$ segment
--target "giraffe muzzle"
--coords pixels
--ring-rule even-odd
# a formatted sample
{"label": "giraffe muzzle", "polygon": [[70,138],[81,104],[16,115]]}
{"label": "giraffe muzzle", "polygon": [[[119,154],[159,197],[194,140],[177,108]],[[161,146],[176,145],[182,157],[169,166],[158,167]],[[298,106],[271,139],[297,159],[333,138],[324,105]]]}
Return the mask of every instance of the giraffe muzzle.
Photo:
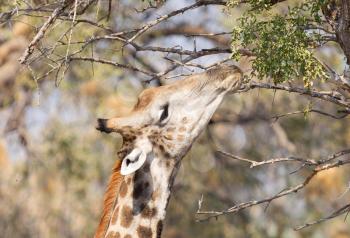
{"label": "giraffe muzzle", "polygon": [[108,119],[99,119],[101,118],[97,119],[97,122],[96,129],[102,132],[109,133],[111,133],[113,130],[112,129],[107,127],[107,125]]}

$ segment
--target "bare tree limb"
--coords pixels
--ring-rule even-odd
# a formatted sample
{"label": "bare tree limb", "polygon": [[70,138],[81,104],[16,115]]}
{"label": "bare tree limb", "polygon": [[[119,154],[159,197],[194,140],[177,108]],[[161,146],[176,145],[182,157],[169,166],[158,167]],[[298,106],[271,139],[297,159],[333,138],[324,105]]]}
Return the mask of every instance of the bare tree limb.
{"label": "bare tree limb", "polygon": [[335,211],[331,214],[330,215],[320,219],[312,222],[306,223],[305,224],[294,228],[294,230],[296,230],[297,231],[311,226],[317,224],[324,222],[339,216],[343,214],[348,214],[350,211],[350,204],[348,204]]}
{"label": "bare tree limb", "polygon": [[[350,157],[346,158],[342,160],[337,158],[350,153],[350,149],[346,149],[328,156],[328,158],[323,160],[318,160],[318,161],[306,159],[292,157],[282,158],[273,159],[259,162],[246,159],[236,156],[224,152],[224,155],[239,160],[250,163],[252,168],[260,165],[271,164],[278,162],[294,161],[301,163],[306,166],[313,167],[311,173],[305,178],[303,182],[294,186],[287,188],[276,194],[272,196],[259,200],[254,200],[247,202],[241,203],[233,206],[225,210],[219,211],[204,211],[199,208],[196,214],[200,216],[204,216],[197,219],[197,221],[201,222],[210,220],[212,218],[216,218],[223,215],[229,214],[236,213],[247,208],[261,204],[267,203],[268,204],[277,199],[297,192],[299,191],[309,184],[309,183],[319,172],[348,164],[350,164]],[[335,214],[344,214],[339,212]],[[202,205],[203,199],[200,204]]]}
{"label": "bare tree limb", "polygon": [[252,82],[248,85],[246,85],[246,88],[242,90],[244,91],[242,92],[247,91],[250,89],[260,88],[265,89],[279,90],[284,91],[296,93],[313,97],[321,99],[325,101],[328,101],[340,106],[345,107],[345,112],[350,113],[350,101],[346,100],[343,99],[338,93],[334,91],[330,92],[321,92],[304,88],[290,86],[282,85],[275,85],[267,83],[262,83]]}
{"label": "bare tree limb", "polygon": [[[318,165],[319,163],[317,161],[313,160],[290,156],[290,157],[275,158],[273,159],[262,161],[257,161],[251,160],[238,156],[222,151],[216,151],[223,155],[230,158],[250,163],[250,168],[252,168],[263,165],[278,163],[283,162],[300,162],[307,165]],[[349,152],[350,154],[350,149]]]}
{"label": "bare tree limb", "polygon": [[174,11],[168,14],[162,16],[153,21],[150,22],[142,26],[127,42],[130,43],[132,42],[141,35],[149,29],[153,27],[163,21],[168,19],[172,17],[183,13],[189,10],[197,8],[202,6],[213,5],[226,5],[226,1],[214,0],[200,0],[191,5]]}
{"label": "bare tree limb", "polygon": [[45,33],[50,26],[51,25],[52,25],[61,13],[69,6],[70,2],[70,0],[65,0],[61,5],[54,10],[52,14],[42,26],[38,32],[29,44],[27,48],[19,60],[21,64],[25,64],[29,56],[33,53],[34,49],[34,48],[40,40],[44,37]]}
{"label": "bare tree limb", "polygon": [[136,67],[135,66],[120,64],[120,63],[102,59],[89,57],[69,57],[68,60],[71,61],[86,61],[93,62],[110,65],[113,66],[130,70],[139,72],[152,77],[156,76],[156,74],[144,70]]}
{"label": "bare tree limb", "polygon": [[276,115],[272,117],[272,119],[277,120],[283,117],[289,116],[292,115],[300,114],[311,113],[315,113],[330,117],[334,119],[342,119],[348,116],[350,114],[346,113],[345,113],[341,115],[334,115],[327,112],[322,111],[317,109],[308,109],[310,110],[306,110],[300,111],[302,110],[287,113]]}

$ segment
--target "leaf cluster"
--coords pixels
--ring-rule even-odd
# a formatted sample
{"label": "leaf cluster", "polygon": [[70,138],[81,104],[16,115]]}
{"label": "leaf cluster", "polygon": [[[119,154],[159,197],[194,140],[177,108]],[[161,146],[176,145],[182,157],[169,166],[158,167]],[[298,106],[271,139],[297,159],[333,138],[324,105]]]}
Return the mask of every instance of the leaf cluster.
{"label": "leaf cluster", "polygon": [[[315,57],[312,50],[314,45],[321,40],[322,36],[319,32],[309,30],[310,22],[320,22],[321,18],[319,10],[324,0],[307,2],[295,7],[288,9],[288,13],[284,15],[278,14],[273,14],[267,11],[271,9],[271,1],[249,0],[250,8],[239,20],[238,26],[234,28],[232,36],[232,46],[233,52],[232,57],[237,60],[242,56],[238,49],[242,47],[249,49],[254,53],[255,57],[252,63],[253,72],[259,79],[268,78],[272,78],[275,84],[280,83],[295,79],[302,79],[304,83],[305,87],[311,87],[313,81],[319,79],[326,79],[327,77],[323,67]],[[265,13],[265,17],[261,16]]]}

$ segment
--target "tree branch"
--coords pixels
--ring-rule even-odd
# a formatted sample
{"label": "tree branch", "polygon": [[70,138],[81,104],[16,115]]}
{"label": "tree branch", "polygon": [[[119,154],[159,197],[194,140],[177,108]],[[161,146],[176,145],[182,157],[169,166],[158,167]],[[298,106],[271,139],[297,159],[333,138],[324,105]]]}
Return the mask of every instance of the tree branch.
{"label": "tree branch", "polygon": [[[299,191],[309,184],[309,183],[319,172],[333,168],[345,165],[346,164],[350,164],[350,157],[342,160],[338,159],[339,160],[333,161],[333,160],[350,153],[350,149],[346,149],[328,156],[327,159],[319,160],[318,161],[300,158],[290,157],[273,159],[259,162],[251,160],[238,157],[225,152],[219,152],[224,154],[226,156],[246,162],[248,162],[251,164],[251,168],[262,165],[268,164],[272,164],[278,162],[298,162],[305,166],[312,167],[312,172],[305,178],[303,182],[294,186],[285,189],[275,195],[259,200],[254,200],[247,202],[242,203],[233,206],[225,210],[219,211],[205,211],[201,210],[201,208],[203,201],[200,202],[200,206],[196,214],[204,217],[196,219],[201,222],[210,220],[212,218],[216,218],[223,215],[236,213],[240,211],[257,205],[266,203],[268,204],[277,199],[297,192]],[[334,214],[343,214],[339,212]]]}
{"label": "tree branch", "polygon": [[50,26],[51,25],[52,25],[61,13],[69,6],[71,2],[69,0],[65,0],[60,6],[55,9],[51,15],[47,20],[42,26],[38,32],[29,44],[27,48],[19,60],[21,64],[25,64],[29,56],[33,53],[34,49],[34,48],[40,40],[44,37],[45,33]]}
{"label": "tree branch", "polygon": [[340,94],[334,91],[330,92],[321,92],[310,89],[311,90],[304,88],[297,87],[282,85],[276,85],[267,83],[263,83],[251,82],[250,84],[245,86],[245,88],[243,88],[242,92],[247,91],[251,89],[259,88],[277,90],[285,91],[290,92],[297,93],[308,96],[318,98],[322,100],[331,102],[335,104],[346,108],[344,112],[349,113],[350,113],[350,101],[344,100]]}

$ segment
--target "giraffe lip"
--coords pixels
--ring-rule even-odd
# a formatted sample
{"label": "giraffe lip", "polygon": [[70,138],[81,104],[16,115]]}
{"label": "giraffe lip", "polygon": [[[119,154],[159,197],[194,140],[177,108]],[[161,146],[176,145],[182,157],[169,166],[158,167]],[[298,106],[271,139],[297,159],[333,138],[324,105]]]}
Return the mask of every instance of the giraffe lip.
{"label": "giraffe lip", "polygon": [[99,118],[98,120],[97,118],[97,122],[96,129],[102,132],[109,133],[111,133],[113,130],[112,129],[107,127],[107,123],[108,119],[103,119]]}

